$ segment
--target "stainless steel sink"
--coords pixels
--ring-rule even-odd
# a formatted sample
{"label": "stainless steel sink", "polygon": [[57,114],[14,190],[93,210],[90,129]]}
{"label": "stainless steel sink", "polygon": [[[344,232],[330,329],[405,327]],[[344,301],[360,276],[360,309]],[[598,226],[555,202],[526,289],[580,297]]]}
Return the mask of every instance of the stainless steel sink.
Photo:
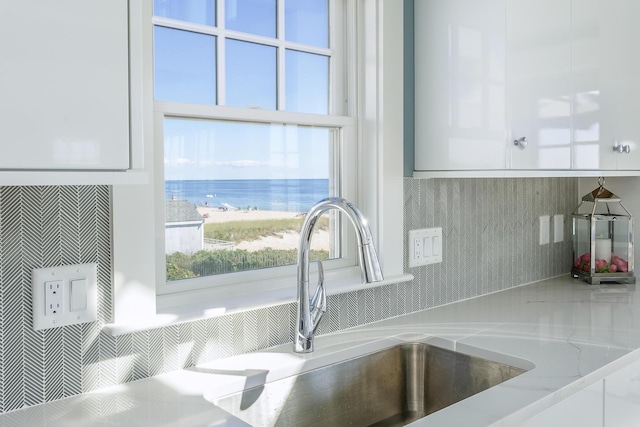
{"label": "stainless steel sink", "polygon": [[407,343],[273,382],[218,399],[214,404],[253,426],[402,426],[510,379],[525,372],[525,370],[500,363],[471,356],[422,343]]}

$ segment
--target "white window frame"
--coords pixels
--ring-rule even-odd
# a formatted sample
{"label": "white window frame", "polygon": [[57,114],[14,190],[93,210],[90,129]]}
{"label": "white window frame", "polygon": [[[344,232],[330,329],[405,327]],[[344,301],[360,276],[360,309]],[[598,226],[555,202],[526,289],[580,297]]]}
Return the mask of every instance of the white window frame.
{"label": "white window frame", "polygon": [[[260,302],[255,299],[255,283],[236,283],[232,286],[217,287],[222,291],[208,294],[198,291],[184,292],[171,303],[163,302],[155,296],[164,276],[164,211],[155,207],[163,206],[164,192],[158,202],[158,187],[164,188],[163,174],[156,169],[162,163],[163,151],[154,149],[154,135],[164,115],[161,102],[154,107],[160,111],[154,112],[152,77],[152,0],[130,3],[130,26],[132,134],[143,139],[145,150],[144,170],[150,177],[148,184],[133,186],[113,186],[112,198],[114,287],[113,292],[113,323],[105,328],[114,335],[166,324],[295,300],[295,266],[284,268],[291,283],[268,289]],[[349,3],[354,4],[357,12],[346,25],[350,28],[358,28],[357,40],[347,47],[347,56],[355,58],[357,65],[354,75],[344,77],[356,81],[347,97],[358,100],[346,114],[360,117],[356,122],[345,116],[343,131],[357,134],[357,144],[353,144],[353,154],[343,153],[345,162],[352,162],[352,154],[356,159],[353,168],[343,168],[361,190],[352,197],[368,219],[382,264],[386,280],[375,285],[411,280],[411,276],[403,273],[402,221],[403,217],[402,112],[403,97],[402,70],[403,8],[394,0],[357,0]],[[327,276],[328,293],[339,293],[368,286],[359,284],[359,271],[358,267],[343,269],[347,271],[345,280],[332,280],[332,276]],[[280,123],[285,119],[281,111],[260,112],[261,121]],[[288,113],[292,122],[305,119],[322,126],[322,116]],[[203,106],[204,110],[212,109],[223,118],[228,107]],[[198,117],[198,107],[185,106],[185,112]],[[243,111],[248,121],[255,119],[250,110]],[[267,281],[259,280],[261,292]]]}
{"label": "white window frame", "polygon": [[[329,48],[320,48],[288,42],[280,38],[268,38],[224,29],[224,19],[218,19],[218,26],[214,28],[165,18],[153,17],[152,24],[162,26],[216,36],[217,49],[218,105],[189,104],[154,100],[154,136],[156,152],[161,154],[164,143],[164,121],[168,118],[205,119],[253,123],[278,124],[325,127],[338,129],[337,143],[332,148],[334,161],[332,167],[336,167],[339,187],[339,195],[349,200],[357,200],[355,173],[357,169],[342,166],[356,164],[356,119],[347,115],[348,111],[355,111],[355,100],[350,100],[348,105],[341,100],[350,98],[344,94],[344,88],[355,85],[355,71],[346,73],[349,82],[345,83],[340,70],[355,70],[356,58],[352,59],[346,67],[343,60],[345,44],[335,41],[345,39],[345,28],[344,17],[355,13],[353,9],[354,4],[340,0],[329,0],[330,27],[329,36]],[[278,110],[225,107],[225,60],[224,56],[225,42],[227,38],[277,47]],[[301,52],[313,53],[330,57],[330,73],[329,114],[304,114],[285,111],[285,84],[284,61],[286,49],[295,49]],[[164,241],[156,245],[156,261],[157,293],[161,299],[171,305],[172,296],[186,292],[206,290],[215,286],[233,286],[237,284],[261,281],[260,288],[277,287],[285,282],[281,280],[295,273],[295,266],[277,267],[167,282],[166,277]],[[349,224],[343,224],[334,237],[340,244],[340,258],[326,261],[324,265],[325,272],[338,268],[353,267],[357,265],[357,259],[355,236],[348,228]],[[164,231],[164,159],[158,154],[155,161],[155,211],[156,236]],[[284,0],[278,0],[278,31],[281,36],[284,26]],[[217,17],[224,16],[224,1],[218,1]],[[265,280],[272,280],[271,286],[264,284]]]}
{"label": "white window frame", "polygon": [[[184,105],[174,105],[156,101],[155,126],[156,146],[163,143],[163,126],[165,118],[206,118],[218,120],[228,120],[255,123],[276,123],[324,127],[339,127],[337,139],[355,141],[355,119],[348,117],[322,116],[247,109],[238,109],[210,106],[192,106],[183,109]],[[281,279],[295,274],[295,265],[277,267],[207,276],[176,281],[167,282],[165,263],[166,257],[164,239],[156,244],[157,291],[158,295],[172,295],[185,292],[207,289],[211,287],[226,286],[268,279]],[[348,224],[342,224],[342,255],[339,259],[324,261],[325,270],[357,266],[355,234],[345,232]],[[162,159],[156,159],[155,212],[156,235],[161,235],[164,231],[164,207],[165,189]],[[341,171],[339,181],[340,195],[349,200],[356,200],[355,169]],[[356,164],[356,143],[340,142],[336,147],[340,152],[335,156],[342,164]],[[178,110],[185,115],[177,114]],[[162,298],[168,301],[168,296]]]}

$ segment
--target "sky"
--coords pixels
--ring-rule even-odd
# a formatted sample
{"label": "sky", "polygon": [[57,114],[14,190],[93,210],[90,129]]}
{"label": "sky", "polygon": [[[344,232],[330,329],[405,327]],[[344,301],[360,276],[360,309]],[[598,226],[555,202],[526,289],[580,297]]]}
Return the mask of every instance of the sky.
{"label": "sky", "polygon": [[[335,140],[333,129],[218,121],[165,119],[165,179],[245,179],[328,178],[331,142]],[[216,104],[221,96],[216,87],[217,57],[215,36],[156,26],[154,30],[155,99],[200,104]],[[277,47],[226,38],[225,46],[225,99],[223,105],[274,110],[277,106]],[[285,111],[328,114],[329,70],[329,57],[287,49],[285,53]],[[285,40],[328,48],[327,0],[285,0]],[[276,33],[276,0],[225,0],[225,26],[230,29],[273,38]],[[216,21],[214,0],[154,0],[154,15],[212,26]]]}
{"label": "sky", "polygon": [[333,129],[301,127],[295,125],[265,124],[200,120],[169,119],[165,120],[165,180],[189,179],[316,179],[329,177],[329,147],[333,137]]}

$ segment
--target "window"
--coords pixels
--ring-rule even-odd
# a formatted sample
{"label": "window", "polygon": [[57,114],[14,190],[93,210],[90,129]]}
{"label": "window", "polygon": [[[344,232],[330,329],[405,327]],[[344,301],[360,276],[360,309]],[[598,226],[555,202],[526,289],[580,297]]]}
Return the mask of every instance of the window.
{"label": "window", "polygon": [[[162,163],[155,168],[163,171],[164,229],[164,258],[157,261],[166,265],[166,285],[158,287],[161,294],[247,280],[247,275],[212,280],[207,277],[261,270],[261,276],[290,274],[290,270],[276,268],[296,264],[300,229],[306,212],[318,201],[330,196],[341,196],[354,201],[356,183],[343,168],[353,163],[356,142],[355,118],[345,115],[343,83],[350,63],[343,58],[348,33],[341,28],[346,7],[340,0],[228,0],[189,2],[173,0],[154,0],[153,34],[154,44],[154,74],[155,146],[162,151]],[[312,259],[330,261],[325,268],[355,265],[354,249],[337,213],[325,215],[312,240]]]}
{"label": "window", "polygon": [[[411,280],[403,274],[402,187],[402,62],[402,8],[392,1],[374,2],[367,0],[329,1],[330,22],[334,23],[334,30],[348,28],[346,55],[336,52],[342,45],[331,44],[332,32],[328,36],[333,51],[329,75],[340,77],[331,81],[329,88],[329,115],[314,114],[172,101],[154,101],[153,78],[153,23],[170,12],[154,12],[153,0],[129,2],[130,40],[131,132],[136,155],[145,163],[143,171],[149,178],[147,183],[135,185],[113,185],[112,192],[113,267],[114,271],[112,324],[105,328],[110,334],[115,335],[173,323],[295,300],[295,266],[290,266],[215,276],[214,282],[228,286],[201,289],[192,284],[196,279],[178,281],[178,286],[164,284],[166,275],[164,242],[165,230],[164,134],[165,119],[210,120],[280,125],[294,128],[311,127],[333,129],[338,160],[329,162],[339,170],[339,190],[345,198],[356,202],[369,221],[385,274],[385,283]],[[361,289],[358,267],[326,271],[327,288],[333,291]],[[351,236],[342,233],[342,257],[326,264],[355,265],[349,254]],[[277,270],[283,270],[282,276],[269,280],[264,277]],[[347,67],[337,66],[337,58],[348,57]],[[343,281],[330,277],[333,272],[344,272]],[[207,0],[190,2],[206,8]],[[203,15],[214,22],[219,13]],[[348,10],[344,15],[336,13],[336,6]],[[165,290],[172,287],[180,292],[169,293]],[[216,91],[221,89],[216,75]]]}

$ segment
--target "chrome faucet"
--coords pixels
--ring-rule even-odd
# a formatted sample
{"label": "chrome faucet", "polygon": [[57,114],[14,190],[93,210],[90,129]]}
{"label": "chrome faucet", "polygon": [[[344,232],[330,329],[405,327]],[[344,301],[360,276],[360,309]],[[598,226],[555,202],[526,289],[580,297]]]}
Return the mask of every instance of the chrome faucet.
{"label": "chrome faucet", "polygon": [[356,206],[341,198],[333,197],[322,200],[312,207],[306,215],[301,231],[297,267],[297,292],[298,306],[296,324],[297,328],[294,339],[294,353],[309,353],[313,351],[313,340],[315,332],[327,308],[326,292],[324,285],[324,276],[321,262],[318,261],[319,282],[313,298],[309,300],[309,257],[312,234],[317,221],[323,213],[331,209],[336,209],[344,213],[355,227],[358,245],[359,262],[364,283],[383,281],[383,276],[369,227],[366,220]]}

